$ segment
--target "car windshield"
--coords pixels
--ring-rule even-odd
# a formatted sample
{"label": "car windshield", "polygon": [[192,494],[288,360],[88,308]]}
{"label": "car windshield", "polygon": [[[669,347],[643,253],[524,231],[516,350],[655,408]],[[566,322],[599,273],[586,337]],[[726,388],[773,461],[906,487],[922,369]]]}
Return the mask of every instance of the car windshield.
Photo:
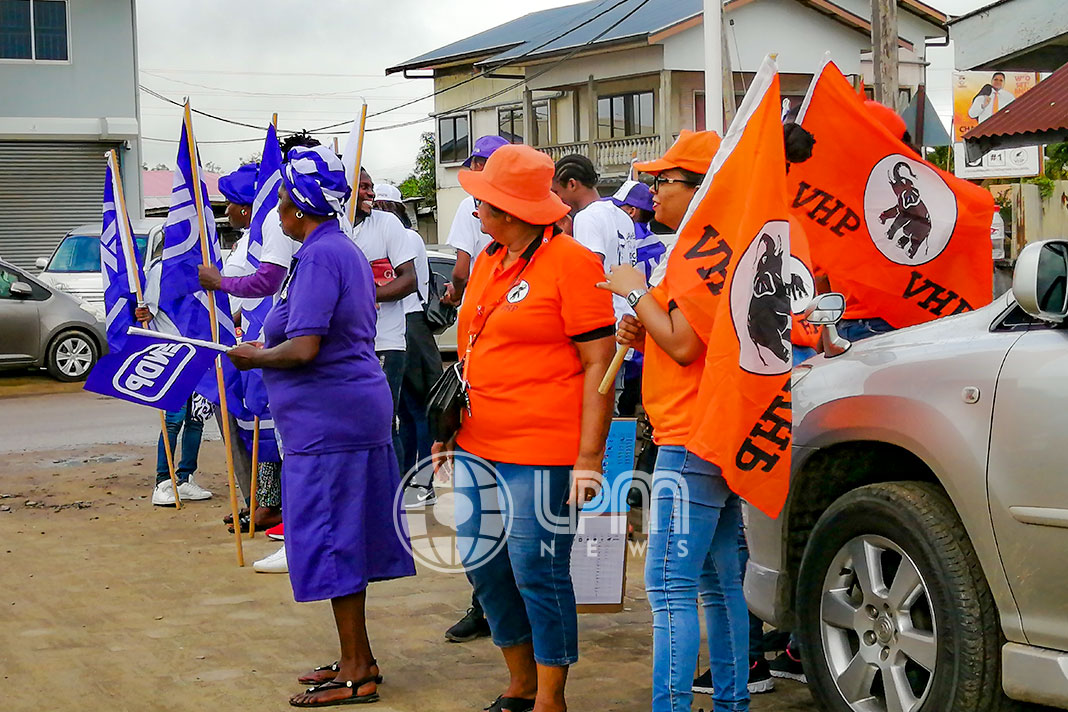
{"label": "car windshield", "polygon": [[[65,273],[91,273],[100,271],[100,245],[98,236],[80,235],[68,235],[56,250],[48,266],[47,271]],[[143,259],[148,241],[148,235],[134,235],[137,251]]]}

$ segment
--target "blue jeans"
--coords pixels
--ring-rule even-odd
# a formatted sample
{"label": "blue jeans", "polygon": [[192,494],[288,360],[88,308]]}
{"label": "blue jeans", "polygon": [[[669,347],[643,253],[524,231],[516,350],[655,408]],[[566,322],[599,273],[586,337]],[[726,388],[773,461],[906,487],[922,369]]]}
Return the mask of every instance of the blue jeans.
{"label": "blue jeans", "polygon": [[894,331],[894,327],[884,320],[880,318],[871,318],[869,319],[860,319],[844,320],[840,321],[837,328],[840,335],[849,341],[854,342],[862,340],[878,334]]}
{"label": "blue jeans", "polygon": [[792,365],[796,366],[811,358],[817,354],[816,350],[812,347],[792,345]]}
{"label": "blue jeans", "polygon": [[[203,422],[189,416],[191,403],[187,401],[182,409],[165,413],[166,429],[172,454],[176,461],[176,478],[179,483],[186,482],[197,469],[199,448],[202,440]],[[157,449],[157,484],[170,478],[163,436],[161,432]],[[181,445],[181,457],[178,461],[177,444],[180,430],[182,432]]]}
{"label": "blue jeans", "polygon": [[393,404],[393,418],[391,424],[392,440],[402,478],[406,473],[403,468],[404,458],[404,449],[399,430],[398,417],[400,406],[400,402],[406,364],[406,351],[377,351],[379,362],[385,374],[391,393]]}
{"label": "blue jeans", "polygon": [[739,542],[741,511],[739,498],[730,491],[718,467],[693,455],[680,446],[664,446],[659,449],[653,482],[653,515],[650,527],[646,568],[646,586],[653,617],[653,712],[689,712],[692,702],[692,683],[700,646],[697,598],[699,589],[703,596],[714,691],[713,701],[717,712],[749,710],[748,676],[749,622],[741,581]]}
{"label": "blue jeans", "polygon": [[[454,471],[454,491],[457,503],[457,546],[469,580],[484,611],[496,646],[505,648],[532,642],[536,663],[547,666],[568,666],[578,661],[578,628],[575,596],[570,573],[570,561],[574,530],[566,525],[569,507],[566,502],[570,486],[571,468],[530,466],[500,463],[489,463],[496,471],[496,483],[503,483],[510,497],[503,496],[501,487],[471,466],[464,458],[473,456],[458,450]],[[539,507],[548,509],[549,518],[566,523],[562,526],[547,530],[536,513]],[[545,492],[536,487],[536,470],[549,489]],[[504,545],[496,549],[491,543],[502,536]],[[458,513],[470,502],[470,517]],[[505,523],[511,518],[510,530],[505,531]]]}

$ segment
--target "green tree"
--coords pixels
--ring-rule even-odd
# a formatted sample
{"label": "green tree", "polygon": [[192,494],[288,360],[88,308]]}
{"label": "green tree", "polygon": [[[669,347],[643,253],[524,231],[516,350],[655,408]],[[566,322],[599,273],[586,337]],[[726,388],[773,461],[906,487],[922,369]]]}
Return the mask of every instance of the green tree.
{"label": "green tree", "polygon": [[421,144],[416,157],[415,167],[412,172],[399,186],[403,198],[422,197],[425,205],[433,208],[436,204],[436,158],[435,137],[434,132],[424,132],[420,137]]}

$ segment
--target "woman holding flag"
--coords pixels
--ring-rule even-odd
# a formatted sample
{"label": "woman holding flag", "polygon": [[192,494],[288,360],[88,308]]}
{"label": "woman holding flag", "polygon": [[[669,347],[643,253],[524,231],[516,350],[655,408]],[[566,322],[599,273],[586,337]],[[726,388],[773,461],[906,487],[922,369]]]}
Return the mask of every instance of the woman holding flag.
{"label": "woman holding flag", "polygon": [[[284,232],[301,244],[292,269],[264,326],[265,348],[245,342],[228,353],[240,369],[261,368],[276,424],[286,449],[282,477],[286,552],[296,601],[331,600],[341,648],[339,660],[331,667],[337,676],[290,699],[292,706],[309,707],[377,701],[379,670],[368,639],[365,616],[366,590],[368,582],[415,575],[414,563],[395,526],[394,495],[401,481],[391,443],[392,397],[373,348],[376,321],[372,272],[365,258],[342,231],[337,218],[350,191],[340,159],[324,147],[293,148],[282,171],[283,186],[279,191],[279,215]],[[360,403],[358,414],[351,404]]]}
{"label": "woman holding flag", "polygon": [[[738,532],[741,526],[741,502],[728,486],[718,465],[703,459],[686,449],[705,365],[706,346],[675,301],[671,285],[664,279],[650,291],[643,273],[631,266],[618,266],[600,286],[626,298],[638,316],[622,319],[616,336],[619,344],[644,349],[643,401],[659,449],[654,473],[652,512],[646,568],[646,587],[653,615],[653,712],[689,712],[692,701],[692,682],[701,643],[697,612],[697,592],[711,587],[722,593],[720,605],[705,606],[716,710],[748,710],[748,612],[741,587]],[[653,174],[655,220],[677,232],[721,142],[716,133],[683,131],[674,145],[657,161],[635,164],[638,171]],[[653,279],[664,272],[667,256]],[[675,239],[667,239],[669,254]]]}

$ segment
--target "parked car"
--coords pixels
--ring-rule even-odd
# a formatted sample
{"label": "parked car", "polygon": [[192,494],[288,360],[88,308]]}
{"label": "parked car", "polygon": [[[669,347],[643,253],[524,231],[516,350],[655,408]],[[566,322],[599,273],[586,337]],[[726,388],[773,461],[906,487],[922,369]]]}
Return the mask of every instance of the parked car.
{"label": "parked car", "polygon": [[1068,433],[1068,313],[1068,240],[1029,244],[1018,259],[1012,291],[985,308],[864,340],[837,357],[819,356],[795,369],[793,377],[794,434],[791,491],[780,517],[774,520],[750,508],[748,515],[750,557],[745,579],[749,607],[766,622],[798,633],[806,676],[820,708],[828,711],[981,712],[1006,709],[1010,699],[1068,708],[1068,479],[1063,437]]}
{"label": "parked car", "polygon": [[[45,284],[83,299],[92,307],[100,318],[104,319],[103,283],[100,265],[100,244],[101,222],[80,225],[66,235],[49,258],[37,258],[36,267],[41,270],[38,279]],[[163,238],[164,218],[148,218],[132,222],[135,244],[143,259]]]}
{"label": "parked car", "polygon": [[54,378],[63,381],[84,380],[100,356],[108,351],[104,323],[97,318],[94,309],[83,300],[48,286],[7,262],[0,260],[0,369],[45,367]]}

